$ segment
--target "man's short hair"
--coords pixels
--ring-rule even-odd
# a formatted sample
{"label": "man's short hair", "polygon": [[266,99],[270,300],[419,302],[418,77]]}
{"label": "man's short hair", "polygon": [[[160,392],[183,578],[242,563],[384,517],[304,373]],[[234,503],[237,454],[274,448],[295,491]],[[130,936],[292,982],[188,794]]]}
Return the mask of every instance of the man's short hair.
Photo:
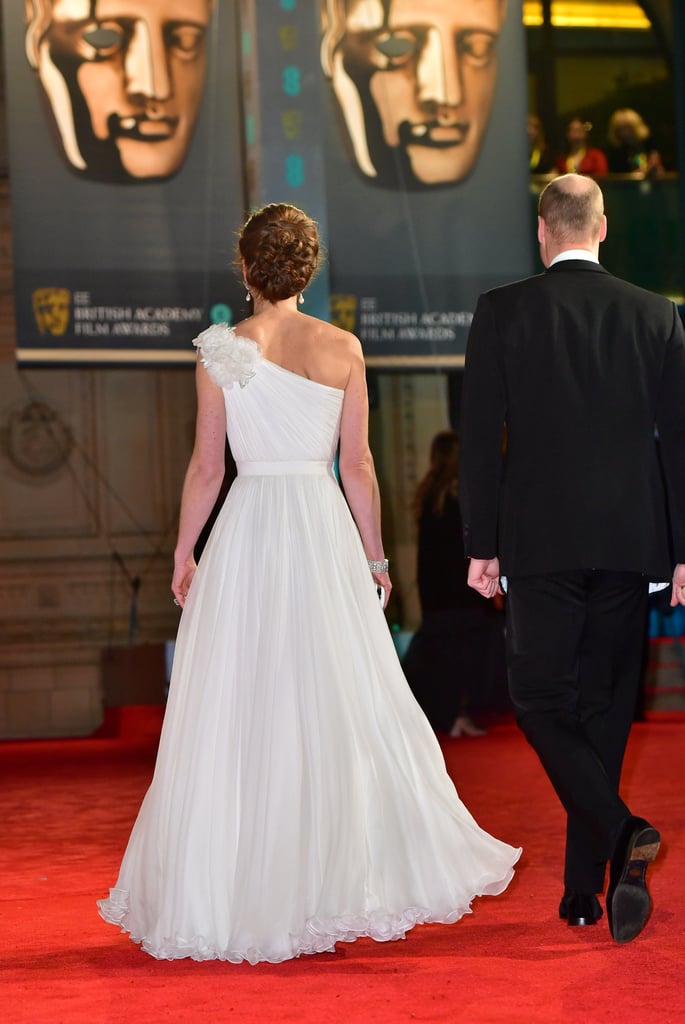
{"label": "man's short hair", "polygon": [[546,228],[554,238],[560,241],[595,238],[600,233],[604,208],[603,198],[601,190],[595,182],[588,178],[589,187],[580,190],[568,188],[562,179],[554,179],[545,188],[540,195],[538,207],[539,216],[545,221]]}

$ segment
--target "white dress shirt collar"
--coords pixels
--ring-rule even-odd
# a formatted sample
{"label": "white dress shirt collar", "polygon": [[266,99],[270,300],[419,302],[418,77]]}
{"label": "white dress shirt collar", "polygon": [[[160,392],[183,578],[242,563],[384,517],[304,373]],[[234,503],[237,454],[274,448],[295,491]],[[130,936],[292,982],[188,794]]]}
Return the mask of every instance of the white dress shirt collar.
{"label": "white dress shirt collar", "polygon": [[568,260],[583,260],[595,263],[599,263],[598,259],[593,252],[583,249],[569,249],[560,253],[549,263],[549,268],[557,263]]}

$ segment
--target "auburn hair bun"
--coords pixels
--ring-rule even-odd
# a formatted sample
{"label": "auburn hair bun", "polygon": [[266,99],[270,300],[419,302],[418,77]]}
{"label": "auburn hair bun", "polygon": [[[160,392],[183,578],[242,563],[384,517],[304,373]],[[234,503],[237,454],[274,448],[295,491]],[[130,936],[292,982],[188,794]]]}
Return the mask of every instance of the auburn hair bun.
{"label": "auburn hair bun", "polygon": [[238,243],[239,256],[244,263],[247,284],[272,303],[292,297],[306,288],[319,266],[320,252],[320,242],[316,223],[301,210],[288,204],[270,204],[256,211],[248,218],[241,231]]}

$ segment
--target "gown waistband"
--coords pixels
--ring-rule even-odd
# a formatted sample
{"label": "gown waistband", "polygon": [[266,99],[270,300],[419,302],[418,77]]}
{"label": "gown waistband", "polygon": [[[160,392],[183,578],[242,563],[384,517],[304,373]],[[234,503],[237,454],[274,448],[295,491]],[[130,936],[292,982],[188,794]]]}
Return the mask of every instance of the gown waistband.
{"label": "gown waistband", "polygon": [[297,475],[332,475],[332,465],[329,461],[306,460],[298,461],[245,461],[237,463],[238,476]]}

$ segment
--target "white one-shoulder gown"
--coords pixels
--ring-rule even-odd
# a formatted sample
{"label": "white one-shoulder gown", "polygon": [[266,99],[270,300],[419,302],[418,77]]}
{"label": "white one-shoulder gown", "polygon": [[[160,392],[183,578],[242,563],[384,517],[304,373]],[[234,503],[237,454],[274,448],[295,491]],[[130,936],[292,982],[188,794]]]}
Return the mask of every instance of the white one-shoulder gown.
{"label": "white one-shoulder gown", "polygon": [[483,832],[461,802],[448,775],[438,743],[403,676],[354,523],[332,469],[339,433],[343,392],[292,373],[263,358],[258,345],[217,324],[196,340],[210,375],[225,391],[228,438],[239,470],[201,558],[179,625],[169,697],[154,775],[132,831],[115,888],[98,905],[104,920],[116,924],[153,957],[277,962],[365,936],[381,941],[401,938],[417,922],[457,922],[476,896],[503,892],[521,852]]}

